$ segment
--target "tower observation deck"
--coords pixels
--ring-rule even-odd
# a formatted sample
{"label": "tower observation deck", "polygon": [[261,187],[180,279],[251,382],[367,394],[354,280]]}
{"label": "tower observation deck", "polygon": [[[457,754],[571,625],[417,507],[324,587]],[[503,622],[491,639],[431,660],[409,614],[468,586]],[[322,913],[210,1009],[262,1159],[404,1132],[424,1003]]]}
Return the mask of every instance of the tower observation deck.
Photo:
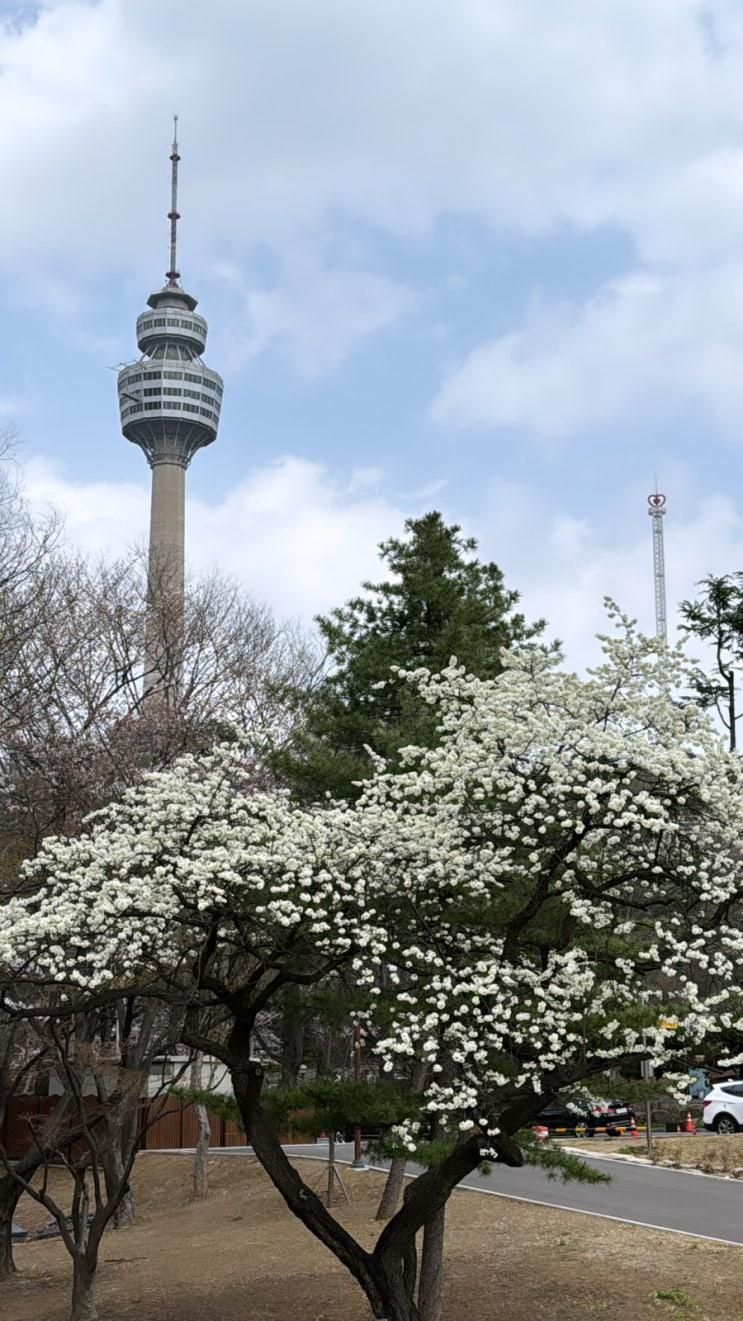
{"label": "tower observation deck", "polygon": [[195,453],[216,440],[223,392],[222,378],[202,361],[207,339],[207,321],[195,311],[198,301],[181,287],[177,263],[177,200],[179,156],[176,119],[171,155],[170,266],[164,286],[148,298],[148,310],[139,315],[136,323],[137,343],[142,357],[124,366],[118,374],[118,394],[122,434],[142,449],[152,470],[148,608],[144,692],[173,686],[172,639],[163,637],[165,617],[175,620],[183,616],[185,532],[185,472]]}

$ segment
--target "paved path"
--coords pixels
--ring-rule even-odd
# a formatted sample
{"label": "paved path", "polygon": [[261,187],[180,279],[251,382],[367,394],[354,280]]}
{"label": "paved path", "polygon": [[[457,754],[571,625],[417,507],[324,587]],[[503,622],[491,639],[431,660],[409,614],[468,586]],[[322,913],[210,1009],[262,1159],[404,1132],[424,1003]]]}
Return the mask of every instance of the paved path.
{"label": "paved path", "polygon": [[[593,1215],[743,1246],[743,1182],[642,1166],[614,1160],[588,1157],[588,1163],[612,1177],[612,1184],[593,1186],[549,1180],[541,1170],[532,1168],[512,1169],[496,1165],[486,1178],[475,1173],[463,1179],[463,1186],[491,1194],[552,1206],[589,1216]],[[325,1143],[286,1147],[287,1152],[299,1156],[325,1157]],[[352,1144],[339,1144],[336,1149],[339,1160],[351,1160]]]}

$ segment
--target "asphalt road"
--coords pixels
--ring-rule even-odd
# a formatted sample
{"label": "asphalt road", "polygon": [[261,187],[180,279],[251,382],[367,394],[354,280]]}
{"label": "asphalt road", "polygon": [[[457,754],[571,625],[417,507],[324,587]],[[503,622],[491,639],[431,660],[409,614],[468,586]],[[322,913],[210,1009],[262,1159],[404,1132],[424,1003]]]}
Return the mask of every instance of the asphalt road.
{"label": "asphalt road", "polygon": [[[529,1168],[515,1170],[496,1166],[486,1178],[475,1173],[465,1178],[462,1186],[490,1194],[555,1207],[587,1216],[596,1216],[743,1246],[743,1185],[737,1181],[642,1166],[609,1159],[602,1159],[587,1156],[588,1164],[612,1176],[612,1184],[594,1186],[548,1180],[542,1170]],[[325,1158],[325,1143],[286,1147],[290,1154]],[[339,1144],[336,1149],[338,1160],[349,1161],[352,1156],[352,1144]]]}

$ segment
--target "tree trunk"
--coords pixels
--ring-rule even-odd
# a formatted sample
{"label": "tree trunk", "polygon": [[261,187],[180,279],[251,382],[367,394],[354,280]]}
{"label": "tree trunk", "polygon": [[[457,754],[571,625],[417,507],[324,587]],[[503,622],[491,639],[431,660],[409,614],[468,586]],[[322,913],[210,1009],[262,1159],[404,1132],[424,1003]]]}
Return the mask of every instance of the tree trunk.
{"label": "tree trunk", "polygon": [[[208,1194],[208,1176],[207,1155],[209,1150],[211,1134],[209,1115],[206,1106],[197,1104],[194,1109],[197,1122],[197,1140],[195,1149],[192,1176],[192,1191],[194,1200],[204,1200]],[[190,1071],[190,1085],[192,1089],[201,1090],[203,1083],[203,1052],[197,1052],[192,1061]]]}
{"label": "tree trunk", "polygon": [[[234,1092],[248,1139],[259,1161],[291,1211],[352,1274],[366,1295],[376,1319],[387,1321],[420,1321],[417,1307],[412,1297],[413,1274],[410,1269],[416,1234],[441,1207],[460,1180],[481,1162],[479,1139],[465,1139],[439,1164],[418,1177],[408,1190],[402,1208],[384,1228],[372,1253],[365,1250],[323,1205],[321,1199],[304,1182],[287,1157],[259,1100],[264,1078],[262,1066],[248,1058],[249,1035],[239,1022],[235,1023],[228,1045],[233,1057],[245,1062],[231,1069]],[[523,1155],[515,1142],[502,1133],[496,1140],[497,1154],[516,1167],[523,1163]]]}
{"label": "tree trunk", "polygon": [[22,1192],[21,1186],[7,1173],[0,1181],[0,1282],[9,1279],[15,1272],[12,1249],[12,1232],[13,1216]]}
{"label": "tree trunk", "polygon": [[440,1321],[443,1277],[445,1206],[442,1206],[426,1224],[424,1230],[419,1280],[418,1307],[421,1321]]}
{"label": "tree trunk", "polygon": [[95,1286],[97,1263],[97,1255],[91,1259],[90,1255],[81,1250],[73,1256],[73,1282],[70,1321],[96,1321],[97,1313],[95,1305]]}
{"label": "tree trunk", "polygon": [[[387,1275],[381,1266],[327,1210],[319,1196],[304,1183],[297,1170],[292,1166],[260,1104],[260,1093],[263,1081],[263,1071],[260,1065],[248,1060],[242,1068],[232,1069],[233,1087],[246,1134],[261,1164],[291,1211],[335,1256],[357,1281],[369,1300],[374,1316],[392,1321],[415,1321],[415,1314],[389,1311],[386,1292]],[[236,1027],[229,1044],[238,1057],[247,1046]],[[401,1253],[391,1254],[390,1261],[399,1261]]]}
{"label": "tree trunk", "polygon": [[392,1161],[375,1218],[378,1221],[385,1221],[390,1219],[396,1212],[400,1199],[404,1182],[404,1177],[407,1161],[405,1157],[395,1157]]}
{"label": "tree trunk", "polygon": [[204,1200],[208,1195],[208,1171],[207,1160],[210,1144],[211,1131],[209,1117],[207,1108],[202,1105],[196,1105],[195,1110],[198,1128],[197,1142],[194,1155],[193,1174],[193,1196],[195,1200]]}
{"label": "tree trunk", "polygon": [[[115,1133],[110,1150],[106,1154],[104,1162],[104,1176],[108,1200],[114,1200],[124,1180],[124,1163],[122,1155],[122,1143],[125,1139],[123,1130],[128,1117],[124,1119],[122,1127]],[[117,1230],[128,1227],[135,1221],[135,1205],[133,1192],[130,1184],[127,1180],[125,1190],[112,1218],[112,1227]]]}
{"label": "tree trunk", "polygon": [[384,1310],[375,1312],[376,1321],[420,1321],[419,1312],[407,1286],[402,1269],[394,1272],[394,1276],[385,1280],[381,1289]]}
{"label": "tree trunk", "polygon": [[[407,1160],[401,1157],[392,1160],[386,1183],[375,1218],[378,1221],[389,1220],[395,1213],[399,1204],[404,1182],[404,1176]],[[419,1060],[414,1066],[411,1078],[411,1092],[418,1094],[424,1090],[428,1075],[428,1065],[424,1062]]]}
{"label": "tree trunk", "polygon": [[290,1007],[283,1015],[281,1032],[282,1044],[282,1080],[288,1084],[295,1084],[299,1076],[299,1067],[302,1063],[304,1052],[304,1026],[301,1016],[301,1005],[297,1004]]}

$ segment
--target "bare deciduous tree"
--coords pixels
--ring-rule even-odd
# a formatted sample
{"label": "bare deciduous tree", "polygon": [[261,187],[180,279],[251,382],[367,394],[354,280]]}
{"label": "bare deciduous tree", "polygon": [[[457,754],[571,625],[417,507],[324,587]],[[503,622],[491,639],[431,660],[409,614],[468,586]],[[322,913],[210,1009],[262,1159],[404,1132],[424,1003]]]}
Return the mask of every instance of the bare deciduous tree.
{"label": "bare deciduous tree", "polygon": [[[260,745],[270,738],[272,745],[289,735],[289,718],[280,696],[289,683],[310,683],[317,668],[316,654],[296,626],[277,623],[268,609],[251,601],[236,585],[217,575],[189,586],[180,640],[178,700],[142,701],[145,579],[140,555],[123,562],[91,564],[81,558],[57,556],[47,606],[15,659],[14,678],[26,694],[22,720],[6,720],[0,754],[0,826],[16,843],[21,835],[30,853],[48,833],[75,833],[84,814],[114,799],[146,771],[163,769],[184,752],[202,752],[239,730]],[[0,674],[0,705],[4,705],[4,677]]]}
{"label": "bare deciduous tree", "polygon": [[[64,1092],[57,1112],[30,1127],[29,1160],[13,1162],[1,1148],[0,1159],[7,1180],[46,1209],[55,1222],[74,1266],[70,1321],[95,1321],[95,1288],[101,1239],[128,1195],[136,1155],[149,1115],[139,1104],[146,1087],[150,1058],[136,1061],[145,1067],[128,1067],[137,1049],[121,1049],[121,1042],[101,1040],[99,1014],[91,1014],[82,1023],[77,1016],[64,1020],[44,1019],[38,1028],[47,1040],[53,1067]],[[159,1006],[132,1002],[131,1022],[149,1023],[144,1036],[151,1052],[171,1046],[176,1030],[174,1016]],[[53,1188],[52,1171],[61,1169],[69,1176],[60,1189]],[[27,1168],[33,1153],[33,1169]]]}
{"label": "bare deciduous tree", "polygon": [[[158,591],[145,555],[136,552],[121,560],[93,562],[64,548],[61,519],[52,512],[37,517],[26,500],[11,435],[0,436],[0,887],[14,890],[23,858],[34,855],[49,834],[75,835],[87,814],[117,798],[149,771],[165,769],[185,752],[203,753],[219,741],[247,735],[259,749],[269,738],[273,747],[289,736],[292,717],[282,696],[288,688],[311,683],[318,668],[317,654],[296,625],[282,623],[235,584],[217,573],[187,586],[185,608],[161,634],[168,656],[155,658],[158,666],[178,676],[166,700],[144,701],[146,604]],[[90,1049],[110,1041],[114,1025],[121,1054],[120,1067],[136,1072],[159,1044],[154,1022],[141,1012],[134,1023],[128,1001],[112,1006],[108,1037],[100,1023],[87,1039]],[[115,1106],[105,1096],[109,1137],[100,1162],[109,1193],[119,1184],[136,1116],[130,1095],[119,1094]],[[16,1024],[7,1040],[0,1034],[3,1094],[8,1095],[23,1082],[24,1052],[18,1048],[20,1030]],[[110,1214],[114,1224],[126,1224],[134,1212],[130,1192],[125,1191]],[[0,1204],[0,1230],[10,1263],[10,1218]],[[22,1167],[29,1178],[39,1161],[37,1145],[30,1143]],[[15,1194],[0,1179],[0,1203],[15,1204]]]}
{"label": "bare deciduous tree", "polygon": [[[2,1012],[0,1016],[0,1133],[4,1128],[11,1100],[24,1092],[33,1081],[36,1071],[43,1065],[46,1054],[45,1048],[36,1035],[21,1018]],[[12,1248],[12,1230],[14,1213],[22,1190],[18,1182],[4,1169],[0,1174],[0,1281],[8,1279],[14,1272]],[[24,1178],[31,1178],[38,1167],[39,1157],[35,1147],[31,1146],[17,1164],[18,1171]]]}

